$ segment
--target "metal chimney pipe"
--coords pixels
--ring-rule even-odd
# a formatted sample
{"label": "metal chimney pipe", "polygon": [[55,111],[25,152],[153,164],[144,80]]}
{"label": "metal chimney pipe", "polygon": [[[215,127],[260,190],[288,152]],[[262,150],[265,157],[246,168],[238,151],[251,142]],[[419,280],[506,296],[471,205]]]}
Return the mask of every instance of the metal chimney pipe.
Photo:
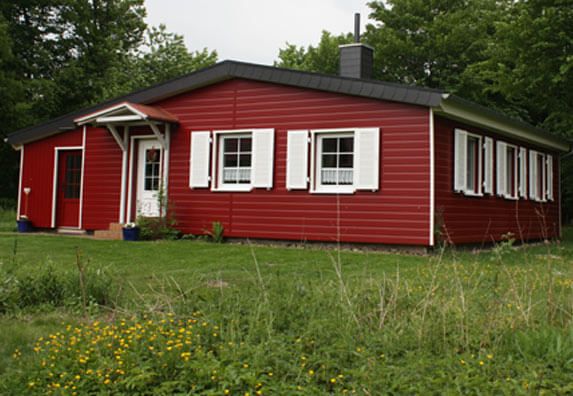
{"label": "metal chimney pipe", "polygon": [[360,13],[355,13],[354,33],[354,39],[355,43],[359,43],[360,41]]}

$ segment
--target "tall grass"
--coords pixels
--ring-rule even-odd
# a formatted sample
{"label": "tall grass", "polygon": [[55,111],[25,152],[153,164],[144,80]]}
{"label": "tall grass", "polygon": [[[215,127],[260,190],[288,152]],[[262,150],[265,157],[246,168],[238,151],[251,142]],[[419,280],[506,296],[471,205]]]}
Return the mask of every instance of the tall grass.
{"label": "tall grass", "polygon": [[16,210],[11,207],[4,207],[0,206],[0,232],[12,232],[16,230]]}
{"label": "tall grass", "polygon": [[[170,321],[197,317],[216,333],[217,340],[205,345],[206,350],[195,350],[191,362],[181,362],[176,355],[139,355],[117,382],[92,386],[91,391],[126,391],[135,383],[146,393],[169,381],[172,391],[223,395],[225,388],[241,394],[263,390],[265,394],[310,394],[355,392],[359,394],[537,394],[545,391],[552,394],[566,394],[573,391],[570,379],[573,375],[573,275],[567,265],[568,254],[549,244],[546,250],[515,249],[510,243],[502,243],[488,255],[442,251],[414,269],[401,269],[399,256],[380,255],[369,266],[350,272],[344,255],[331,254],[331,265],[310,278],[306,272],[292,273],[260,258],[255,248],[250,249],[252,259],[244,269],[244,276],[232,277],[224,272],[196,274],[183,285],[180,279],[169,276],[149,278],[147,286],[129,284],[133,298],[122,301],[112,317],[106,316],[109,325],[130,317],[134,328],[145,325],[149,319]],[[22,372],[18,365],[5,376],[7,386],[37,381],[33,376],[42,359],[23,358],[24,365],[33,369]],[[93,366],[103,370],[116,367],[104,352],[93,353]],[[83,378],[82,366],[55,366],[52,375],[73,371]],[[178,334],[178,321],[171,327],[161,327],[161,334]],[[168,348],[169,344],[154,344],[156,348]],[[75,361],[70,351],[69,362]],[[141,371],[146,366],[145,379]]]}

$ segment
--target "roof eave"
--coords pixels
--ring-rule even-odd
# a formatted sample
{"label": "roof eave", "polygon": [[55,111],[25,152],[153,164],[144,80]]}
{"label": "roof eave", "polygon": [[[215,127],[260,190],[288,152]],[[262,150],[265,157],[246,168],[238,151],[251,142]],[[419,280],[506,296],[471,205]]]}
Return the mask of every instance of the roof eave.
{"label": "roof eave", "polygon": [[564,153],[571,151],[571,143],[566,140],[550,134],[545,131],[521,121],[510,118],[495,111],[485,107],[450,94],[443,94],[442,99],[439,105],[433,107],[434,113],[458,121],[475,126],[495,131],[501,135],[525,141],[552,150]]}

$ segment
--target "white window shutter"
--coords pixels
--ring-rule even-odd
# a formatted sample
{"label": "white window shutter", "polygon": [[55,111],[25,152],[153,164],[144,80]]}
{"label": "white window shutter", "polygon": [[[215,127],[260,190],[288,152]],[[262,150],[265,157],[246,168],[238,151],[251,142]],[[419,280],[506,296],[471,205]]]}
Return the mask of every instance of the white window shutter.
{"label": "white window shutter", "polygon": [[251,174],[252,186],[255,188],[273,188],[274,154],[274,129],[255,129],[252,133],[252,169]]}
{"label": "white window shutter", "polygon": [[361,128],[355,130],[354,141],[354,186],[356,190],[370,190],[374,191],[379,189],[379,144],[380,132],[379,128]]}
{"label": "white window shutter", "polygon": [[307,189],[308,167],[308,130],[299,130],[297,131],[288,131],[287,136],[287,152],[286,175],[286,188],[290,190],[295,189]]}
{"label": "white window shutter", "polygon": [[519,150],[519,196],[522,198],[527,198],[527,150],[522,147]]}
{"label": "white window shutter", "polygon": [[538,176],[537,171],[538,173],[537,164],[537,152],[530,149],[529,156],[529,195],[530,199],[537,199],[537,184]]}
{"label": "white window shutter", "polygon": [[198,132],[191,132],[190,164],[189,185],[192,188],[205,188],[209,186],[210,149],[210,132],[206,131],[202,131]]}
{"label": "white window shutter", "polygon": [[546,176],[547,180],[547,199],[552,201],[554,200],[553,189],[553,159],[552,155],[547,155],[547,172]]}
{"label": "white window shutter", "polygon": [[462,130],[457,129],[453,132],[455,133],[454,140],[454,190],[457,192],[461,192],[465,191],[466,185],[467,161],[466,157],[467,153],[467,133]]}
{"label": "white window shutter", "polygon": [[485,164],[484,168],[485,172],[484,177],[484,193],[493,194],[493,163],[494,165],[493,156],[494,149],[493,146],[493,139],[486,136],[484,147],[484,158]]}
{"label": "white window shutter", "polygon": [[496,177],[497,181],[497,195],[501,196],[505,196],[507,193],[506,179],[507,165],[507,152],[506,143],[498,141],[496,149],[497,171]]}

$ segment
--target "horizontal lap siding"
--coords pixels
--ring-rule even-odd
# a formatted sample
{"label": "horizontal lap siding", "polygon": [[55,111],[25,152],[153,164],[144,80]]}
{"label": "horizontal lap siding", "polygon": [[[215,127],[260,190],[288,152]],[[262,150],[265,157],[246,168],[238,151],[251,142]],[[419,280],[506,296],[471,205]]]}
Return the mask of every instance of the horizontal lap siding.
{"label": "horizontal lap siding", "polygon": [[60,133],[35,142],[24,144],[24,161],[22,173],[22,189],[27,188],[31,189],[28,205],[28,209],[26,214],[25,198],[25,194],[21,192],[21,215],[27,215],[35,227],[43,228],[47,228],[51,227],[52,210],[53,184],[54,169],[53,168],[55,152],[56,147],[82,146],[82,133],[79,128],[78,130]]}
{"label": "horizontal lap siding", "polygon": [[[172,133],[169,190],[169,201],[181,230],[187,233],[202,234],[215,221],[223,222],[226,236],[270,239],[360,242],[396,244],[427,245],[429,236],[429,179],[428,112],[426,108],[242,80],[232,80],[163,101],[157,104],[180,118],[180,127]],[[286,170],[287,130],[303,129],[345,128],[347,127],[381,127],[380,190],[376,192],[360,191],[353,195],[337,195],[311,194],[307,191],[286,191]],[[257,189],[248,193],[228,193],[189,188],[190,131],[253,128],[275,128],[275,149],[274,186],[271,190]]]}
{"label": "horizontal lap siding", "polygon": [[86,137],[86,145],[84,177],[84,190],[83,228],[89,230],[108,229],[110,223],[119,221],[120,192],[121,180],[122,158],[121,150],[110,132],[102,128],[88,127]]}
{"label": "horizontal lap siding", "polygon": [[[525,199],[509,200],[493,195],[485,195],[481,197],[469,197],[453,192],[454,128],[462,128],[470,132],[500,140],[522,147],[548,153],[545,150],[502,137],[488,131],[468,126],[440,117],[435,118],[435,152],[436,164],[435,168],[436,212],[436,223],[445,225],[444,231],[453,243],[482,243],[502,240],[502,235],[512,232],[518,240],[524,240],[559,237],[559,200],[558,189],[559,183],[558,154],[549,152],[554,158],[554,202],[540,203]],[[496,173],[494,165],[493,186],[496,191]],[[526,176],[529,178],[529,162]]]}

